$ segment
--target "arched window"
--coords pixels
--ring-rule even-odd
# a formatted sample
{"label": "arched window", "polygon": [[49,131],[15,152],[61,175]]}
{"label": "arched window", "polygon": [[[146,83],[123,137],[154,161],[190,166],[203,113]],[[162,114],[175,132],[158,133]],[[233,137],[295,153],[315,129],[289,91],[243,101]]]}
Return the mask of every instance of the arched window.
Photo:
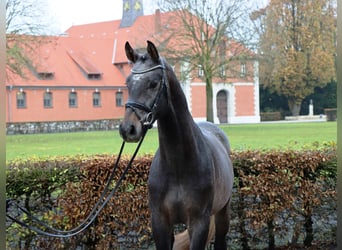
{"label": "arched window", "polygon": [[93,93],[93,107],[100,107],[101,105],[101,97],[100,92],[96,91],[94,92]]}
{"label": "arched window", "polygon": [[198,65],[198,77],[203,77],[204,76],[204,72],[203,67],[202,65]]}
{"label": "arched window", "polygon": [[44,108],[52,108],[52,93],[50,92],[44,92],[43,98],[43,102]]}
{"label": "arched window", "polygon": [[241,78],[245,78],[247,74],[247,72],[246,63],[241,63],[240,66],[240,76]]}
{"label": "arched window", "polygon": [[18,92],[17,93],[16,98],[17,108],[26,108],[26,93],[21,90]]}
{"label": "arched window", "polygon": [[76,108],[77,106],[77,92],[73,91],[72,90],[69,94],[69,107],[72,108]]}
{"label": "arched window", "polygon": [[220,68],[220,76],[221,78],[225,78],[226,76],[226,69],[225,65],[221,65]]}
{"label": "arched window", "polygon": [[119,91],[117,92],[116,93],[116,97],[115,95],[116,102],[116,106],[119,107],[123,106],[123,92]]}

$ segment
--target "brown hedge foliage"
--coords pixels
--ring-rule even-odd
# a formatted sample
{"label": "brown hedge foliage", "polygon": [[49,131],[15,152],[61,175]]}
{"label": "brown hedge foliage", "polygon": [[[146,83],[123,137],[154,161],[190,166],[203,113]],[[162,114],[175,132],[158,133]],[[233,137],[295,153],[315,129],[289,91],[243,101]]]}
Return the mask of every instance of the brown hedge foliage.
{"label": "brown hedge foliage", "polygon": [[[149,213],[147,199],[148,195],[146,185],[149,168],[153,156],[147,155],[136,159],[119,188],[117,193],[112,197],[97,218],[94,225],[87,231],[83,237],[85,244],[96,245],[98,249],[112,249],[121,242],[126,241],[130,238],[132,242],[125,242],[125,245],[131,245],[135,246],[140,245],[151,239],[151,231],[149,225]],[[63,208],[63,215],[56,215],[53,219],[56,221],[65,222],[65,215],[68,219],[65,227],[69,229],[78,225],[90,212],[101,195],[106,185],[116,160],[116,156],[98,155],[85,161],[80,170],[81,174],[81,178],[80,182],[74,183],[69,183],[64,193],[58,198],[58,205]],[[121,160],[116,172],[114,181],[118,180],[122,174],[130,159],[125,155]],[[110,234],[110,240],[107,239]],[[114,183],[111,188],[116,184]]]}
{"label": "brown hedge foliage", "polygon": [[[336,161],[336,151],[317,151],[287,151],[283,152],[273,151],[269,152],[251,151],[233,153],[235,174],[238,181],[237,187],[242,210],[239,214],[240,220],[245,226],[246,220],[250,221],[250,226],[254,228],[259,229],[266,226],[268,230],[269,248],[275,248],[275,232],[283,230],[282,225],[275,225],[275,219],[285,210],[290,211],[293,216],[300,215],[305,218],[305,227],[306,237],[304,241],[305,245],[310,246],[313,240],[312,217],[313,209],[320,205],[328,197],[336,198],[336,193],[335,186],[327,187],[328,178],[334,175],[329,171],[336,171],[336,169],[329,169],[327,162]],[[294,244],[298,240],[295,235],[292,240]],[[245,201],[249,198],[249,202]]]}
{"label": "brown hedge foliage", "polygon": [[[270,247],[283,244],[275,241],[275,235],[283,233],[285,226],[276,223],[277,219],[285,211],[292,217],[300,216],[305,219],[305,223],[298,226],[299,230],[305,232],[304,244],[308,246],[313,242],[315,234],[312,229],[312,218],[313,211],[328,199],[336,199],[336,149],[297,151],[253,151],[233,152],[232,157],[235,174],[235,189],[232,207],[233,218],[238,218],[238,225],[231,224],[231,235],[240,235],[239,244],[247,249],[249,245],[254,244],[250,233],[253,229],[261,239],[265,229],[269,232],[265,243]],[[146,247],[151,241],[150,217],[148,205],[147,179],[152,156],[146,155],[136,159],[118,191],[111,199],[90,228],[81,234],[65,240],[38,237],[34,244],[42,249],[73,249],[81,245],[94,249],[116,249],[120,246],[137,249]],[[82,160],[79,170],[78,181],[70,181],[61,192],[55,205],[57,213],[46,213],[45,217],[61,228],[68,229],[75,227],[86,217],[100,197],[112,170],[116,157],[111,155],[96,155]],[[130,158],[126,156],[121,161],[115,175],[115,181],[119,178]],[[298,239],[294,235],[291,243],[297,243]]]}
{"label": "brown hedge foliage", "polygon": [[[260,226],[262,222],[264,223],[275,216],[274,214],[284,209],[291,209],[299,198],[301,201],[299,206],[296,209],[305,213],[311,213],[311,208],[319,204],[324,195],[330,195],[331,190],[324,190],[321,183],[318,181],[323,180],[324,176],[318,173],[323,166],[324,162],[329,161],[333,155],[320,151],[307,151],[303,152],[295,151],[262,153],[257,151],[239,152],[232,157],[235,159],[241,159],[243,162],[235,161],[235,174],[240,180],[239,191],[244,196],[254,195],[259,202],[254,203],[247,213],[247,217],[253,217],[255,224]],[[303,209],[305,205],[308,209]]]}

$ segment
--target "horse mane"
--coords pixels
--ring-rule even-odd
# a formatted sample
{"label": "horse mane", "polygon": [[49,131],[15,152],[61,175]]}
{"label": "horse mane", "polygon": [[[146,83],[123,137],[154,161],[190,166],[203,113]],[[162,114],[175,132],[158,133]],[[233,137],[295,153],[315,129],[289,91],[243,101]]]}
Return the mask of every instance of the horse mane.
{"label": "horse mane", "polygon": [[161,57],[160,59],[166,69],[166,73],[167,81],[166,85],[167,89],[167,93],[168,103],[172,105],[172,109],[174,110],[174,106],[185,108],[188,113],[189,111],[187,101],[184,93],[180,83],[174,71],[171,66],[166,60],[166,59]]}

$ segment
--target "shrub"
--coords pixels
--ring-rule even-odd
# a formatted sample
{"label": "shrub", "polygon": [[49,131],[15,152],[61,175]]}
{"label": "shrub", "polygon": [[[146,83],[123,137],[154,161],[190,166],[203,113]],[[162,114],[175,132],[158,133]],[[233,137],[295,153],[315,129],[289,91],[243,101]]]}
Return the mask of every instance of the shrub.
{"label": "shrub", "polygon": [[[82,158],[80,157],[67,158],[61,157],[54,157],[56,158],[45,159],[33,158],[21,161],[13,161],[7,164],[6,171],[6,200],[10,201],[12,200],[18,202],[20,206],[24,207],[26,210],[34,212],[37,211],[44,212],[51,208],[56,201],[56,196],[59,194],[66,183],[78,181],[79,176],[79,166],[82,165]],[[35,238],[35,234],[29,230],[21,228],[17,225],[12,223],[7,223],[7,243],[9,243],[9,250],[16,241],[19,249],[22,244],[25,249],[31,244],[30,242]],[[29,218],[23,217],[26,222]],[[9,212],[19,212],[15,210]]]}
{"label": "shrub", "polygon": [[[336,197],[336,152],[322,151],[303,151],[269,152],[247,151],[238,153],[232,158],[234,159],[235,175],[238,181],[238,185],[239,202],[242,209],[239,214],[241,223],[245,225],[247,220],[252,228],[257,229],[267,228],[268,234],[268,241],[270,249],[275,247],[275,232],[279,233],[284,230],[288,230],[276,222],[283,215],[284,211],[288,211],[293,218],[300,217],[304,218],[305,236],[304,242],[306,246],[310,246],[313,240],[312,217],[314,209],[321,205],[325,201],[327,197]],[[298,238],[295,236],[291,239],[292,243],[297,243]],[[243,239],[247,242],[247,236]],[[331,182],[335,183],[330,186]]]}
{"label": "shrub", "polygon": [[[233,152],[232,157],[235,174],[235,183],[232,204],[232,219],[230,233],[231,243],[245,249],[259,245],[271,248],[275,246],[302,244],[309,246],[320,240],[323,230],[317,229],[314,213],[329,214],[336,204],[336,148],[327,147],[318,150],[256,151]],[[26,197],[26,206],[46,220],[53,222],[54,226],[64,229],[72,228],[85,218],[99,198],[110,175],[116,156],[112,155],[98,155],[94,156],[69,158],[58,158],[40,161],[36,160],[9,164],[7,172],[7,196],[20,200]],[[119,191],[114,195],[89,229],[79,235],[66,239],[53,239],[35,235],[8,222],[7,233],[11,236],[6,239],[9,247],[21,248],[21,243],[37,246],[41,249],[74,249],[81,246],[93,249],[113,249],[119,246],[146,248],[151,242],[150,216],[148,206],[147,179],[152,156],[148,155],[137,158],[121,185]],[[124,157],[118,167],[114,179],[118,179],[128,162],[128,157]],[[334,241],[334,231],[337,225],[331,225],[325,238]],[[49,208],[40,197],[45,197],[48,192]],[[330,211],[326,210],[333,205]],[[20,219],[26,219],[19,215]]]}
{"label": "shrub", "polygon": [[281,112],[262,112],[260,113],[261,121],[274,121],[283,120],[283,118]]}
{"label": "shrub", "polygon": [[324,110],[326,117],[327,121],[336,121],[337,119],[337,109],[335,108],[330,108],[328,109],[329,108],[325,109]]}

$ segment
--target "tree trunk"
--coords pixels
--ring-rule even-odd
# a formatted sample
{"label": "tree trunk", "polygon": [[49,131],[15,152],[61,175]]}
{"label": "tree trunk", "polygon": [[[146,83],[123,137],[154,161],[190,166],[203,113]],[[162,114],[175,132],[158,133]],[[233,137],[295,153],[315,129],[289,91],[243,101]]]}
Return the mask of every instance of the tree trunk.
{"label": "tree trunk", "polygon": [[293,116],[299,116],[301,107],[301,101],[290,99],[289,98],[288,103],[289,107],[291,112]]}
{"label": "tree trunk", "polygon": [[275,241],[274,228],[273,217],[271,218],[267,221],[268,235],[268,249],[274,249],[275,247]]}
{"label": "tree trunk", "polygon": [[306,216],[304,225],[306,233],[306,235],[304,240],[304,244],[306,247],[310,247],[312,245],[313,237],[313,223],[312,219],[310,215]]}
{"label": "tree trunk", "polygon": [[[244,196],[239,190],[238,192],[238,198],[239,196],[238,203],[238,207],[237,212],[239,220],[239,230],[241,234],[240,241],[241,239],[242,249],[245,250],[249,250],[250,248],[248,244],[248,233],[245,227],[245,223],[246,217],[244,210],[246,208],[246,204],[244,200]],[[239,178],[239,189],[240,189],[244,187],[243,182],[241,178]]]}
{"label": "tree trunk", "polygon": [[212,83],[212,79],[210,78],[206,78],[206,111],[207,121],[212,122],[214,122],[213,115],[213,96]]}
{"label": "tree trunk", "polygon": [[311,207],[309,203],[310,202],[305,202],[304,207],[305,215],[304,213],[305,218],[305,222],[304,225],[306,233],[306,236],[304,240],[304,245],[308,247],[312,245],[313,237],[313,229],[312,212]]}

